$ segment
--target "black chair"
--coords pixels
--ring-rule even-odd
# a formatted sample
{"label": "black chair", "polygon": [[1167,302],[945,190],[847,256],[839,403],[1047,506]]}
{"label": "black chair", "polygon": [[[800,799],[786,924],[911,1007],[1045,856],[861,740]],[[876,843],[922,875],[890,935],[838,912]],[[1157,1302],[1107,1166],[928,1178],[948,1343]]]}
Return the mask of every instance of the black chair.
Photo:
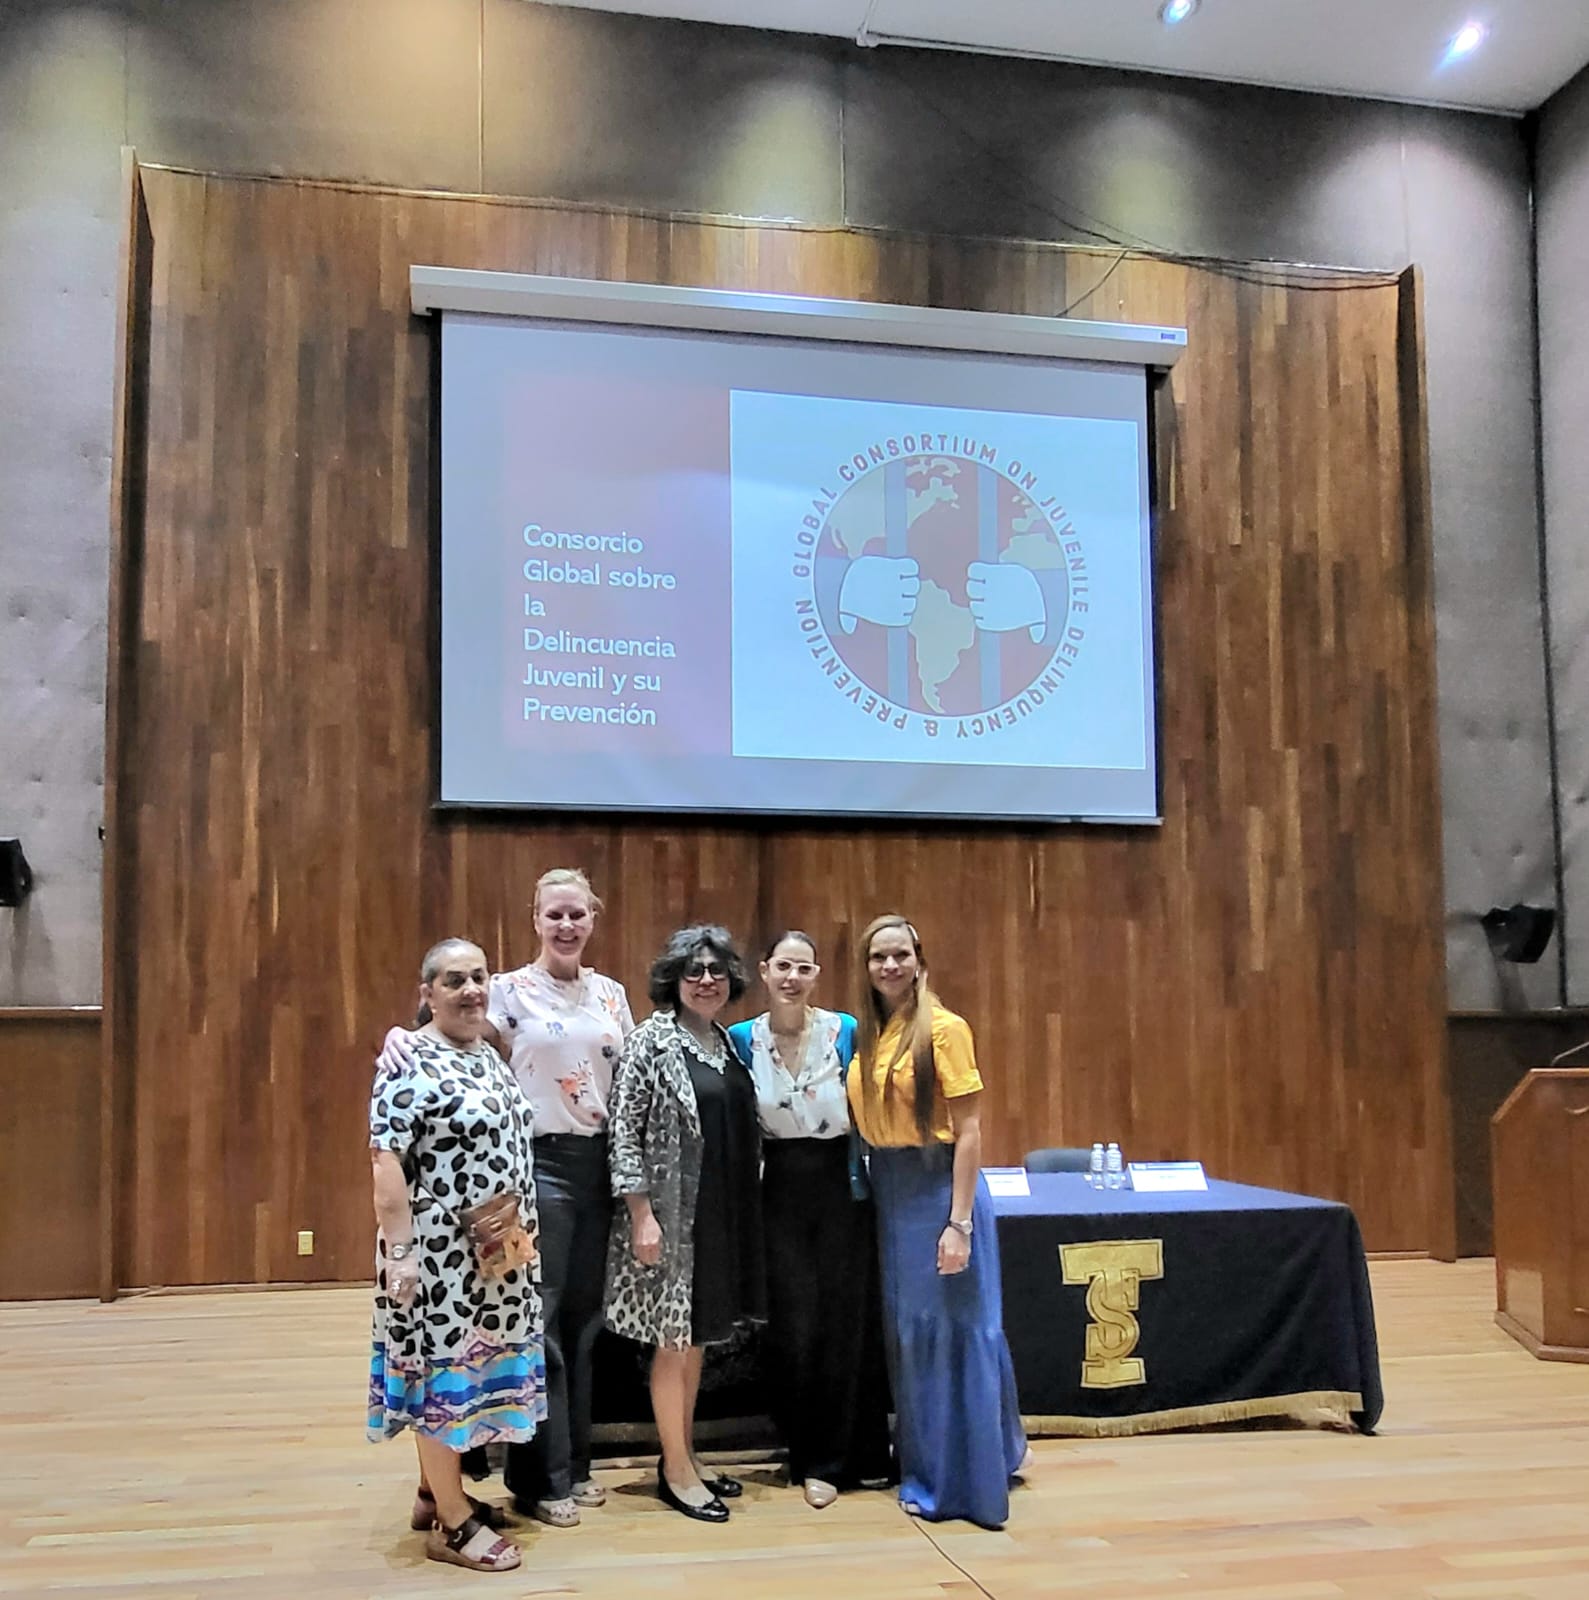
{"label": "black chair", "polygon": [[1034,1150],[1028,1153],[1025,1159],[1025,1165],[1028,1171],[1042,1173],[1069,1172],[1087,1172],[1090,1166],[1091,1148],[1073,1147],[1053,1147]]}

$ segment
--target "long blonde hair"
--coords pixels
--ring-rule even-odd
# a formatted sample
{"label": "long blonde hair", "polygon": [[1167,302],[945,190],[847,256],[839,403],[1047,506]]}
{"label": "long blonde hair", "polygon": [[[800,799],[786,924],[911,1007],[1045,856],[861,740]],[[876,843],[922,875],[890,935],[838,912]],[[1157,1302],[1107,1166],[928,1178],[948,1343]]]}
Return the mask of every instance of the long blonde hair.
{"label": "long blonde hair", "polygon": [[859,945],[859,966],[866,1003],[859,1008],[856,1049],[862,1065],[862,1098],[871,1119],[879,1117],[879,1092],[874,1068],[881,1034],[890,1019],[883,1011],[880,998],[870,979],[869,959],[873,940],[880,932],[898,928],[910,937],[918,965],[911,995],[902,1002],[897,1014],[901,1024],[901,1039],[893,1058],[886,1064],[890,1072],[908,1053],[914,1068],[913,1117],[918,1134],[925,1144],[933,1135],[937,1079],[932,1033],[933,1007],[939,1003],[927,980],[927,970],[920,937],[912,923],[900,914],[885,914],[874,919],[864,928]]}

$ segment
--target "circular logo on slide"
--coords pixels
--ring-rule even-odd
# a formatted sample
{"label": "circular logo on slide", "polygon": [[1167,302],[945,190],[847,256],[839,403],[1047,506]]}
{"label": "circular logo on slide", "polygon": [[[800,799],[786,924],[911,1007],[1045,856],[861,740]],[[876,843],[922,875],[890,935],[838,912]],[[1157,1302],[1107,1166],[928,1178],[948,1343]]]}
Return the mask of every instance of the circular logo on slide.
{"label": "circular logo on slide", "polygon": [[894,705],[934,716],[972,716],[997,709],[1037,684],[1051,666],[1064,634],[1071,597],[1067,558],[1057,527],[1066,527],[1065,513],[1050,498],[1039,503],[1031,475],[1002,470],[989,460],[952,454],[914,454],[885,460],[854,476],[826,513],[811,569],[816,611],[833,651],[855,677]]}

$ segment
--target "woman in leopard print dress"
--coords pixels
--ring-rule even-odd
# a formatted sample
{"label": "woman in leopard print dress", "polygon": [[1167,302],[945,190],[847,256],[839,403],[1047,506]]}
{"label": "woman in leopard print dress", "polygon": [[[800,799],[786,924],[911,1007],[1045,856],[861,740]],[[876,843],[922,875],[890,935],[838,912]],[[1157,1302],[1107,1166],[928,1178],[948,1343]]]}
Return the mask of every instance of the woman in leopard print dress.
{"label": "woman in leopard print dress", "polygon": [[609,1149],[613,1193],[621,1198],[609,1247],[605,1321],[615,1332],[653,1347],[650,1390],[662,1451],[656,1490],[663,1501],[686,1516],[715,1523],[728,1520],[726,1500],[742,1493],[734,1478],[703,1470],[694,1450],[694,1414],[705,1344],[729,1339],[740,1324],[764,1316],[765,1286],[761,1247],[759,1136],[753,1083],[716,1017],[747,986],[743,963],[726,929],[698,925],[675,933],[651,969],[649,990],[657,1011],[628,1037],[615,1080]]}
{"label": "woman in leopard print dress", "polygon": [[547,1413],[537,1265],[533,1260],[490,1277],[480,1271],[461,1216],[466,1209],[507,1194],[518,1195],[517,1222],[532,1241],[537,1232],[528,1104],[511,1072],[482,1037],[489,971],[479,947],[454,938],[432,948],[421,967],[421,997],[432,1016],[414,1038],[411,1064],[379,1072],[372,1093],[370,1130],[378,1230],[373,1342],[369,1390],[369,1434],[375,1440],[414,1430],[421,1478],[413,1526],[429,1529],[428,1556],[481,1572],[508,1570],[521,1564],[517,1548],[497,1535],[495,1509],[470,1499],[462,1489],[460,1453],[492,1440],[527,1441]]}

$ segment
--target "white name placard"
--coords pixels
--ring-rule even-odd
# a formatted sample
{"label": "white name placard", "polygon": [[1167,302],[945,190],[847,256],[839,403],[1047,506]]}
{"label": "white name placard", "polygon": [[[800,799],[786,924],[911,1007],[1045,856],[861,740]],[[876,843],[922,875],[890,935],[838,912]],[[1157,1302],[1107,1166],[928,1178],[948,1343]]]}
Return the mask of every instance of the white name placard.
{"label": "white name placard", "polygon": [[1152,1193],[1207,1190],[1207,1179],[1201,1163],[1196,1161],[1158,1162],[1130,1163],[1128,1167],[1132,1189],[1137,1192]]}
{"label": "white name placard", "polygon": [[984,1169],[984,1175],[991,1195],[995,1197],[1022,1197],[1031,1195],[1026,1169],[1022,1168],[1006,1169]]}

